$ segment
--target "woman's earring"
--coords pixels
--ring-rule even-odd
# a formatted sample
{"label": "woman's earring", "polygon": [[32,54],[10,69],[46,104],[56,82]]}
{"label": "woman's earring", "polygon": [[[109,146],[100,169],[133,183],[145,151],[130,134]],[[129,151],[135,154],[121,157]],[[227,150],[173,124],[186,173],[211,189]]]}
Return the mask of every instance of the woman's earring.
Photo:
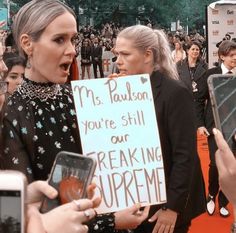
{"label": "woman's earring", "polygon": [[26,68],[29,68],[27,69],[31,68],[31,65],[29,57],[28,57],[26,65]]}

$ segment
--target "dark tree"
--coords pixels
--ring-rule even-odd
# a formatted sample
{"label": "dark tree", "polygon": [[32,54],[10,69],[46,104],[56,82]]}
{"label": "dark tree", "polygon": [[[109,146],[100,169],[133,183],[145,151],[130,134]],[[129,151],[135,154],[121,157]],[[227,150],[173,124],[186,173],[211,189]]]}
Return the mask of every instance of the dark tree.
{"label": "dark tree", "polygon": [[[175,22],[178,20],[180,21],[181,25],[186,27],[188,25],[190,29],[195,28],[202,27],[203,24],[206,24],[205,19],[205,7],[215,0],[128,0],[130,1],[124,0],[61,0],[66,3],[73,8],[78,18],[79,16],[79,8],[84,9],[83,15],[89,18],[93,18],[96,25],[100,25],[103,23],[112,21],[121,23],[125,25],[130,25],[136,23],[137,18],[142,23],[146,23],[150,22],[156,26],[165,27],[169,28],[171,22]],[[13,0],[11,1],[17,4],[18,8],[30,1],[28,0]]]}

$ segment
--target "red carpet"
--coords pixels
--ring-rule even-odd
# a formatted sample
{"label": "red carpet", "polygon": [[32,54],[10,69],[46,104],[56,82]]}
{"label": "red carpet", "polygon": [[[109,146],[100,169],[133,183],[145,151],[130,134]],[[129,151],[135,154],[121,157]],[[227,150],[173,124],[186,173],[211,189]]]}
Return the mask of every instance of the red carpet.
{"label": "red carpet", "polygon": [[[215,212],[213,216],[210,216],[206,213],[200,216],[192,221],[192,225],[190,229],[189,233],[229,233],[231,224],[233,221],[233,215],[232,208],[229,204],[228,206],[230,210],[231,216],[227,218],[223,218],[219,216],[218,209],[218,205]],[[202,167],[204,178],[205,179],[206,191],[207,193],[208,177],[208,169],[209,161],[208,148],[206,139],[202,137],[198,137],[198,149]]]}

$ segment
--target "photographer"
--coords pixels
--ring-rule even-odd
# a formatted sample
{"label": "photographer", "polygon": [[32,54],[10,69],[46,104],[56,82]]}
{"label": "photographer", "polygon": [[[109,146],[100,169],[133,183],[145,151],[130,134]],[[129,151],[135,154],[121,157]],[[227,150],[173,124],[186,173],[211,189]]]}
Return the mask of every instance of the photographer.
{"label": "photographer", "polygon": [[218,42],[216,45],[216,46],[218,49],[220,45],[223,41],[227,40],[231,40],[231,38],[230,34],[226,33],[228,34],[225,34],[224,39],[223,37],[222,41]]}

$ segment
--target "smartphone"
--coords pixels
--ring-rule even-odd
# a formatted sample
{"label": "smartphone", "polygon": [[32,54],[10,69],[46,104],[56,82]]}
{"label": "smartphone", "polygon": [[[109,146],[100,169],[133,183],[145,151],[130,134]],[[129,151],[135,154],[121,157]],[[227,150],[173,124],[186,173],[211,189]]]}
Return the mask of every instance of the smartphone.
{"label": "smartphone", "polygon": [[236,151],[236,76],[232,75],[221,75],[217,74],[209,76],[208,81],[209,92],[211,101],[214,119],[216,128],[218,128],[222,133],[225,139],[229,145],[235,155]]}
{"label": "smartphone", "polygon": [[27,183],[26,178],[21,172],[15,171],[6,170],[2,170],[0,173],[0,232],[6,232],[25,233],[25,218],[24,220],[25,212],[25,201],[26,187]]}
{"label": "smartphone", "polygon": [[49,184],[55,188],[58,192],[58,196],[54,200],[45,197],[42,203],[40,210],[43,213],[47,212],[58,206],[69,202],[76,199],[85,198],[86,194],[87,186],[90,184],[93,177],[96,166],[96,161],[92,157],[88,157],[83,155],[66,151],[60,151],[57,155],[52,168],[49,179]]}

